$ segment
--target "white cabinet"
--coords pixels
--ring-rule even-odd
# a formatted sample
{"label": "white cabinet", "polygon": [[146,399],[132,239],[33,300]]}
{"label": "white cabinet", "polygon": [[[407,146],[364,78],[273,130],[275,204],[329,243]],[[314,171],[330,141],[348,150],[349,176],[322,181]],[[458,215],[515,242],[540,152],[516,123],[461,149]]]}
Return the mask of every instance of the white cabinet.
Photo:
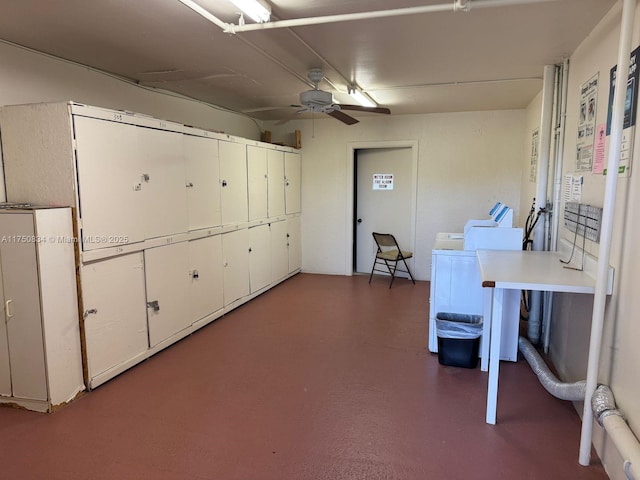
{"label": "white cabinet", "polygon": [[300,216],[289,217],[287,221],[288,259],[289,261],[289,273],[295,272],[301,269],[301,233]]}
{"label": "white cabinet", "polygon": [[269,149],[267,150],[268,184],[268,216],[272,218],[280,216],[285,214],[285,186],[284,157],[285,153],[281,151]]}
{"label": "white cabinet", "polygon": [[108,379],[145,358],[144,355],[149,347],[146,308],[146,297],[143,252],[137,252],[131,254],[85,264],[80,269],[84,315],[84,326],[89,384],[89,388],[94,388]]}
{"label": "white cabinet", "polygon": [[289,272],[289,264],[288,231],[289,223],[285,220],[272,222],[270,226],[271,232],[271,264],[272,282],[278,282],[287,276]]}
{"label": "white cabinet", "polygon": [[218,140],[209,138],[190,135],[184,135],[184,144],[188,213],[188,230],[196,230],[221,225],[220,186],[220,178],[218,150]]}
{"label": "white cabinet", "polygon": [[12,210],[0,212],[0,253],[1,283],[4,305],[0,330],[0,403],[14,403],[34,410],[49,411],[71,400],[84,389],[74,261],[74,244],[71,211],[68,207],[54,209]]}
{"label": "white cabinet", "polygon": [[143,186],[143,175],[146,168],[140,151],[136,127],[129,125],[92,118],[77,116],[74,123],[76,137],[79,215],[82,219],[81,232],[83,250],[92,250],[115,244],[142,242],[145,237]]}
{"label": "white cabinet", "polygon": [[[179,133],[141,127],[131,127],[137,130],[140,154],[143,162],[142,183],[142,189],[144,201],[143,217],[145,228],[145,238],[149,239],[188,231],[187,198],[187,192],[183,151],[183,135]],[[116,235],[120,232],[112,232]]]}
{"label": "white cabinet", "polygon": [[253,227],[248,229],[249,235],[249,252],[250,294],[267,287],[272,281],[271,265],[271,234],[269,225],[266,224]]}
{"label": "white cabinet", "polygon": [[225,141],[220,141],[219,146],[219,151],[221,192],[222,220],[223,225],[246,222],[248,221],[247,175],[246,148],[244,144]]}
{"label": "white cabinet", "polygon": [[271,259],[272,281],[275,282],[280,280],[292,273],[299,271],[301,267],[300,216],[295,216],[284,220],[271,223]]}
{"label": "white cabinet", "polygon": [[149,330],[149,346],[154,347],[192,324],[189,303],[189,292],[191,281],[191,276],[188,266],[189,250],[187,241],[145,250],[144,254],[145,264],[145,274],[147,298],[147,314]]}
{"label": "white cabinet", "polygon": [[191,321],[195,322],[223,308],[223,277],[222,254],[222,239],[220,234],[190,241],[188,245],[189,251],[189,270],[190,280],[189,295],[191,310]]}
{"label": "white cabinet", "polygon": [[[75,353],[74,361],[85,362],[84,369],[90,389],[99,385],[300,270],[300,154],[289,149],[177,124],[143,115],[66,102],[0,107],[0,125],[7,199],[11,202],[68,206],[75,217],[79,251],[67,259],[75,280],[75,268],[79,273],[81,299],[74,298],[74,327],[64,331],[69,336],[82,325],[84,346]],[[32,397],[43,403],[54,397],[57,381],[51,379],[52,360],[47,357],[54,347],[34,348],[48,339],[27,321],[18,328],[6,321],[0,325],[0,398]],[[0,291],[0,298],[10,307],[18,305],[18,294],[35,296],[39,278],[33,276],[17,294],[10,285]],[[3,253],[2,275],[14,277],[13,254]],[[34,313],[45,311],[35,303],[20,309],[32,308]],[[49,385],[48,398],[43,391],[43,374]],[[76,349],[72,341],[65,348]]]}
{"label": "white cabinet", "polygon": [[301,209],[301,200],[300,196],[301,192],[301,167],[300,154],[288,152],[285,152],[284,164],[285,174],[285,210],[287,214],[299,213]]}
{"label": "white cabinet", "polygon": [[249,294],[249,238],[248,229],[242,229],[222,234],[223,265],[223,277],[224,305],[227,306]]}
{"label": "white cabinet", "polygon": [[267,217],[268,197],[268,179],[267,156],[268,151],[264,148],[255,146],[247,146],[248,189],[249,221],[256,220]]}

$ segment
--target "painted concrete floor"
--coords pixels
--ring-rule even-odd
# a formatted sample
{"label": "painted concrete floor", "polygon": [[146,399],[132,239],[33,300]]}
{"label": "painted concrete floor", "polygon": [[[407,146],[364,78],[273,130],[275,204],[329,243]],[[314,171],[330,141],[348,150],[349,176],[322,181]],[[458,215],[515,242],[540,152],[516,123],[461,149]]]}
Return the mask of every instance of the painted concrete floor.
{"label": "painted concrete floor", "polygon": [[502,480],[607,479],[596,456],[589,467],[578,466],[580,420],[572,405],[547,395],[524,360],[502,363],[501,369],[497,426],[487,425],[484,420],[487,374],[481,371],[441,366],[427,348],[428,283],[398,279],[391,290],[385,278],[375,278],[370,286],[365,276],[348,277],[300,274],[259,297],[51,415],[0,408],[0,478],[13,480],[138,479],[282,480],[286,479],[349,480],[353,479]]}

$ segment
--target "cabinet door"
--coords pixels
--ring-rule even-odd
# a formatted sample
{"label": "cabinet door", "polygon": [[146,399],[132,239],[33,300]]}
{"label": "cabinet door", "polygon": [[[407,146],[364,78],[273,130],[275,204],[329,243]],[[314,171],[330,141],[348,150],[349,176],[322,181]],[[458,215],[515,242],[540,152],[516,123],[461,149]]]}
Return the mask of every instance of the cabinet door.
{"label": "cabinet door", "polygon": [[208,315],[215,312],[223,307],[223,278],[222,255],[222,240],[220,234],[209,237],[189,241],[189,261],[191,277],[189,291],[190,295],[191,315],[192,323],[203,318]]}
{"label": "cabinet door", "polygon": [[144,240],[143,206],[142,191],[144,167],[138,146],[137,127],[129,125],[84,117],[74,116],[74,125],[76,140],[76,148],[79,206],[79,213],[82,219],[82,249],[89,250],[117,244],[138,242]]}
{"label": "cabinet door", "polygon": [[218,144],[218,140],[209,138],[184,135],[184,148],[188,209],[188,226],[189,230],[203,229],[221,224],[220,190]]}
{"label": "cabinet door", "polygon": [[247,146],[248,189],[249,221],[267,217],[267,196],[268,188],[267,149],[254,146]]}
{"label": "cabinet door", "polygon": [[247,177],[246,148],[244,144],[220,141],[219,146],[221,189],[222,223],[224,225],[236,223],[247,222],[248,218]]}
{"label": "cabinet door", "polygon": [[224,304],[225,306],[249,294],[249,255],[248,250],[249,246],[248,229],[243,229],[227,233],[222,235],[224,277]]}
{"label": "cabinet door", "polygon": [[252,293],[261,289],[267,286],[271,283],[271,241],[269,225],[261,225],[247,229],[249,232],[249,256],[250,278],[250,292]]}
{"label": "cabinet door", "polygon": [[285,152],[285,209],[287,214],[298,213],[301,209],[301,201],[300,197],[301,191],[301,167],[300,154]]}
{"label": "cabinet door", "polygon": [[98,375],[143,353],[148,349],[148,335],[147,328],[143,254],[140,252],[82,265],[80,271],[84,314],[84,326],[89,376],[92,380]]}
{"label": "cabinet door", "polygon": [[268,168],[268,217],[277,217],[285,214],[285,185],[284,162],[284,152],[273,150],[267,150]]}
{"label": "cabinet door", "polygon": [[288,239],[287,235],[288,231],[288,222],[284,220],[282,221],[274,222],[270,224],[271,234],[271,262],[272,282],[276,282],[282,279],[289,273],[288,244]]}
{"label": "cabinet door", "polygon": [[12,396],[11,385],[11,379],[9,355],[7,333],[6,312],[2,279],[2,259],[0,256],[0,301],[3,307],[2,314],[0,317],[0,396]]}
{"label": "cabinet door", "polygon": [[21,241],[18,237],[34,238],[35,231],[32,213],[4,215],[2,219],[1,232],[7,241],[0,243],[0,259],[2,263],[6,323],[13,396],[31,399],[48,400],[40,305],[38,269],[35,242]]}
{"label": "cabinet door", "polygon": [[150,346],[152,347],[192,324],[189,306],[189,288],[191,281],[188,265],[188,242],[182,242],[145,250],[145,275],[147,291],[147,311]]}
{"label": "cabinet door", "polygon": [[145,237],[152,238],[186,232],[188,228],[187,201],[184,158],[183,151],[183,135],[178,133],[147,128],[138,127],[138,136],[140,144],[140,149],[144,164],[143,179],[144,215]]}
{"label": "cabinet door", "polygon": [[287,232],[288,246],[289,274],[301,268],[301,236],[300,217],[294,217],[287,220],[288,227]]}

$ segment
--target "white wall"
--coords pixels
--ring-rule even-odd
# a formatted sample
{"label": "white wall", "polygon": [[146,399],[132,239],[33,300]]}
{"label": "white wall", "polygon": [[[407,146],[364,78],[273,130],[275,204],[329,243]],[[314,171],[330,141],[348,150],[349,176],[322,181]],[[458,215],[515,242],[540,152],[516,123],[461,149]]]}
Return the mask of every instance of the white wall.
{"label": "white wall", "polygon": [[[640,279],[640,254],[637,248],[637,240],[640,236],[640,217],[638,213],[640,202],[640,172],[635,171],[630,178],[620,178],[618,184],[612,250],[610,264],[616,268],[614,293],[607,302],[604,337],[601,352],[601,361],[598,382],[611,386],[618,406],[625,416],[636,435],[640,437],[640,384],[638,375],[640,360],[638,312],[640,308],[640,297],[637,292]],[[584,175],[582,202],[602,207],[605,187],[605,177],[587,172],[577,172],[575,165],[580,86],[599,71],[599,84],[596,125],[606,123],[609,89],[609,70],[616,64],[621,9],[619,3],[570,57],[569,86],[567,110],[563,172]],[[586,375],[590,328],[593,300],[590,296],[565,294],[554,296],[550,354],[561,379],[568,381],[584,379]],[[622,468],[622,462],[612,443],[608,441],[602,429],[596,423],[594,433],[594,443],[609,475],[614,480],[622,480],[626,478]],[[535,127],[540,106],[534,100],[527,110],[527,130],[525,134],[525,152],[530,148],[530,130]],[[640,11],[636,11],[632,49],[640,45]],[[565,229],[560,215],[560,237],[572,241],[574,234]],[[525,171],[522,182],[522,202],[531,188]],[[597,257],[599,249],[598,243],[587,241],[586,250]],[[636,134],[635,148],[636,158],[640,147]],[[529,158],[524,157],[523,168],[528,168]],[[582,414],[582,403],[576,403],[576,409]],[[639,159],[634,158],[635,168],[640,168]],[[578,446],[576,442],[576,461],[578,456]]]}
{"label": "white wall", "polygon": [[522,149],[525,126],[525,111],[521,110],[400,116],[361,116],[359,124],[348,126],[328,117],[291,121],[283,125],[267,124],[265,128],[272,131],[274,140],[289,141],[290,132],[299,129],[302,133],[302,224],[303,272],[352,275],[349,247],[346,241],[352,220],[350,197],[352,177],[349,147],[355,144],[388,146],[385,142],[415,142],[418,150],[416,224],[414,255],[416,278],[424,280],[430,277],[431,250],[437,232],[460,232],[469,218],[487,218],[490,209],[498,199],[513,207],[517,218],[520,206],[520,182],[522,174]]}
{"label": "white wall", "polygon": [[68,62],[0,41],[0,57],[2,61],[0,72],[0,105],[8,105],[47,102],[74,101],[89,105],[120,110],[127,110],[210,130],[221,131],[233,135],[256,140],[260,140],[260,125],[245,115],[234,113],[206,104],[156,90],[141,87],[129,82]]}

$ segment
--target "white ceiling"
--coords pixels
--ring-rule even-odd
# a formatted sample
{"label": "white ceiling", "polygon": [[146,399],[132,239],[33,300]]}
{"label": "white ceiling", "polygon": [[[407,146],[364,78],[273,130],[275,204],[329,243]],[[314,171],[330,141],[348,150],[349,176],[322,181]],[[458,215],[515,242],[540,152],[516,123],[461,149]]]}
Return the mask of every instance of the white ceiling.
{"label": "white ceiling", "polygon": [[[525,108],[540,90],[543,66],[560,62],[573,51],[614,4],[616,0],[560,0],[480,9],[489,0],[468,1],[471,11],[430,13],[228,34],[177,0],[1,0],[0,39],[131,79],[143,85],[165,89],[263,119],[285,119],[296,110],[288,105],[299,103],[299,93],[310,88],[306,75],[310,68],[321,67],[327,76],[319,88],[332,91],[338,103],[355,103],[346,94],[349,83],[354,82],[394,114],[403,114]],[[280,20],[431,5],[453,4],[450,0],[270,0],[273,16]],[[227,0],[196,0],[201,6],[225,22],[238,24],[237,9]],[[356,117],[367,114],[348,112]]]}

